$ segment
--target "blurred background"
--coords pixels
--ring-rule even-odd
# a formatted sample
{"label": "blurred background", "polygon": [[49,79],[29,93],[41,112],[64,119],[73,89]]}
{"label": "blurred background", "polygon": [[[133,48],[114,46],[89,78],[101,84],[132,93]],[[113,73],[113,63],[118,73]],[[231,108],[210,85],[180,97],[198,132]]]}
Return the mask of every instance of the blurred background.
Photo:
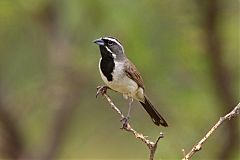
{"label": "blurred background", "polygon": [[[156,154],[156,159],[179,159],[183,156],[181,149],[189,151],[196,142],[200,140],[219,118],[227,113],[237,105],[239,98],[239,1],[231,0],[210,0],[194,1],[184,0],[178,1],[166,0],[162,1],[154,0],[149,1],[145,0],[120,1],[58,0],[0,0],[0,7],[0,155],[1,159],[67,159],[118,160],[147,159],[149,155],[147,147],[130,134],[120,130],[121,125],[120,118],[110,107],[104,98],[95,99],[96,87],[103,84],[98,71],[98,63],[100,56],[98,47],[91,42],[97,38],[111,35],[117,37],[123,44],[128,57],[135,63],[141,73],[145,83],[147,93],[151,100],[158,108],[169,124],[169,128],[156,127],[143,109],[141,105],[135,102],[131,115],[131,124],[138,131],[148,135],[151,140],[155,140],[161,131],[165,133],[165,138],[160,140]],[[239,118],[224,123],[204,145],[202,150],[194,156],[194,159],[213,159],[232,160],[239,159]],[[123,112],[127,113],[127,102],[120,94],[109,91],[114,102]]]}

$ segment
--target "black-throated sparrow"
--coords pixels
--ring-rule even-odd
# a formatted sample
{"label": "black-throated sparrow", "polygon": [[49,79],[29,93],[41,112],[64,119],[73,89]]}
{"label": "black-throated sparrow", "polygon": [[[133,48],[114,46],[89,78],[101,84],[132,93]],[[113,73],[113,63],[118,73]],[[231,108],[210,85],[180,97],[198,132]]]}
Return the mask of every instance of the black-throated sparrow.
{"label": "black-throated sparrow", "polygon": [[121,44],[116,38],[112,37],[106,37],[100,38],[95,40],[94,43],[98,44],[100,49],[101,56],[99,64],[99,70],[102,78],[109,88],[123,94],[124,98],[129,99],[129,105],[128,118],[130,114],[131,104],[134,98],[139,101],[150,116],[155,124],[159,126],[160,124],[165,127],[169,126],[168,125],[161,115],[158,112],[151,103],[147,97],[144,92],[144,87],[143,80],[136,68],[134,64],[126,57],[123,46]]}

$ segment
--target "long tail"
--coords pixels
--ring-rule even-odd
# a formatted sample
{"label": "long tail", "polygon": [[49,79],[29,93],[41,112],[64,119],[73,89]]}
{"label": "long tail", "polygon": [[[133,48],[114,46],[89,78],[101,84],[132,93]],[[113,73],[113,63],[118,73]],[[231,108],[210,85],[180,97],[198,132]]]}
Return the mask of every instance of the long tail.
{"label": "long tail", "polygon": [[168,125],[166,121],[164,119],[158,112],[154,107],[146,96],[144,96],[144,102],[139,101],[150,116],[151,117],[153,122],[158,126],[161,124],[162,126],[167,127]]}

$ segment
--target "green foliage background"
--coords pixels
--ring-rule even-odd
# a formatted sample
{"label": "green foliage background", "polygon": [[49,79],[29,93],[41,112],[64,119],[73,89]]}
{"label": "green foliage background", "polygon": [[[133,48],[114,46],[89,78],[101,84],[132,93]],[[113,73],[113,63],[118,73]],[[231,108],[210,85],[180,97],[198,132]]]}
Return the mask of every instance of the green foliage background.
{"label": "green foliage background", "polygon": [[[58,99],[51,103],[52,99],[50,82],[57,85],[60,78],[60,88],[74,88],[77,92],[67,92],[77,97],[70,118],[66,119],[68,123],[57,152],[56,159],[147,159],[148,153],[146,146],[129,134],[120,130],[121,125],[118,115],[111,110],[108,103],[102,98],[95,99],[96,86],[103,84],[98,71],[99,51],[97,46],[91,42],[97,38],[110,35],[115,36],[122,41],[128,56],[136,65],[141,73],[145,83],[147,94],[169,123],[169,128],[156,127],[139,104],[135,102],[131,118],[131,122],[135,129],[147,135],[153,140],[157,137],[160,131],[165,132],[165,138],[160,141],[156,155],[156,159],[181,159],[183,148],[187,151],[197,142],[224,113],[220,109],[222,105],[216,92],[210,69],[211,64],[205,49],[205,42],[202,23],[203,19],[201,9],[198,2],[184,0],[178,1],[166,0],[162,1],[154,0],[113,1],[63,0],[52,2],[57,11],[57,33],[61,33],[60,38],[66,41],[68,60],[67,70],[70,70],[67,80],[61,76],[65,75],[65,69],[55,69],[60,73],[55,78],[55,73],[50,71],[49,51],[52,44],[51,33],[44,26],[41,17],[50,1],[44,0],[0,0],[0,79],[4,100],[12,114],[22,134],[25,150],[29,152],[36,153],[36,157],[47,148],[48,134],[51,130],[53,118],[58,108],[56,104]],[[239,99],[239,13],[237,1],[232,0],[226,1],[222,0],[219,14],[218,29],[222,43],[224,62],[232,75],[231,88],[234,94],[234,99]],[[201,152],[196,155],[194,159],[217,159],[225,140],[223,135],[228,134],[224,124],[206,143]],[[118,107],[127,113],[127,103],[119,93],[109,92]],[[236,147],[231,159],[237,159],[239,151]],[[57,60],[61,55],[56,54]],[[68,103],[62,107],[68,107]]]}

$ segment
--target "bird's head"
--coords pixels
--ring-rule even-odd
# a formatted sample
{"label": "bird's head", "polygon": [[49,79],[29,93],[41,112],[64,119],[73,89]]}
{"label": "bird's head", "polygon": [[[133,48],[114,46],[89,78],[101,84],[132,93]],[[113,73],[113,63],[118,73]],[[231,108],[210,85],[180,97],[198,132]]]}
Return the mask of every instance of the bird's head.
{"label": "bird's head", "polygon": [[116,59],[120,58],[124,56],[124,49],[120,42],[115,38],[113,37],[108,36],[110,37],[102,37],[93,41],[95,43],[100,46],[100,50],[102,57],[106,56],[110,56],[115,59]]}

